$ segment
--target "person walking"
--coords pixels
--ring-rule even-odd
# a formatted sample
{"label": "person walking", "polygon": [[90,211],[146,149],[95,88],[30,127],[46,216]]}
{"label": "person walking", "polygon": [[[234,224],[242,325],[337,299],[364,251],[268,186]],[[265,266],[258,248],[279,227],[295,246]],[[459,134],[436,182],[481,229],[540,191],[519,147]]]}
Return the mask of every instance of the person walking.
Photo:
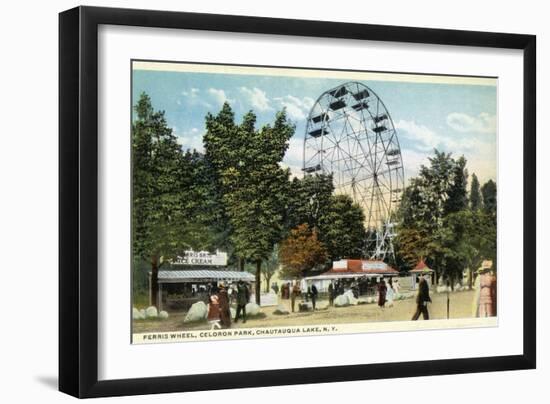
{"label": "person walking", "polygon": [[313,284],[312,284],[310,289],[311,299],[313,311],[317,310],[316,309],[316,302],[318,294],[318,291],[315,285]]}
{"label": "person walking", "polygon": [[419,320],[418,319],[421,313],[424,320],[429,320],[429,314],[427,305],[431,300],[429,293],[429,286],[425,278],[422,276],[419,281],[418,286],[418,293],[416,298],[417,308],[415,313],[412,318],[413,321]]}
{"label": "person walking", "polygon": [[329,302],[329,306],[333,306],[334,304],[334,286],[332,281],[331,281],[328,286],[328,292]]}
{"label": "person walking", "polygon": [[387,289],[384,279],[381,279],[378,285],[378,304],[381,309],[385,306]]}
{"label": "person walking", "polygon": [[394,298],[395,292],[393,288],[392,279],[390,278],[388,282],[386,283],[387,293],[386,291],[386,296],[388,307],[393,307]]}
{"label": "person walking", "polygon": [[215,328],[221,328],[220,321],[219,299],[217,294],[211,294],[209,300],[207,319],[211,326],[211,331]]}
{"label": "person walking", "polygon": [[491,268],[481,268],[479,271],[479,299],[478,317],[487,317],[496,316],[496,278],[490,269]]}
{"label": "person walking", "polygon": [[234,322],[237,323],[242,311],[243,323],[246,323],[246,304],[249,302],[250,294],[249,290],[246,284],[240,279],[237,284],[237,304],[236,313]]}
{"label": "person walking", "polygon": [[230,328],[231,324],[231,320],[230,303],[228,292],[224,284],[222,282],[219,286],[218,299],[220,315],[220,321],[222,328]]}
{"label": "person walking", "polygon": [[291,308],[292,312],[295,312],[295,302],[297,297],[301,295],[301,292],[299,284],[296,282],[295,282],[292,288],[291,297]]}
{"label": "person walking", "polygon": [[394,299],[398,299],[400,295],[400,286],[399,279],[397,279],[393,282],[392,283],[392,287],[394,291]]}

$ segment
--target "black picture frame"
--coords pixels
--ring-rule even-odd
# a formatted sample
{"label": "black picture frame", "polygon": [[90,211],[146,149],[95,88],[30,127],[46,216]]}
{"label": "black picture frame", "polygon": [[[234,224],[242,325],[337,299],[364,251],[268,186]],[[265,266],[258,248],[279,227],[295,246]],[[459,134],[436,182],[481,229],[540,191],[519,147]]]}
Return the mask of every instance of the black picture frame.
{"label": "black picture frame", "polygon": [[[532,35],[480,32],[269,18],[110,8],[78,7],[59,14],[59,320],[59,390],[80,398],[236,388],[313,383],[526,369],[536,368],[536,147],[536,37]],[[213,374],[202,374],[98,381],[98,137],[98,26],[102,24],[162,28],[186,29],[394,42],[518,49],[523,51],[523,171],[524,180],[523,195],[523,355],[356,365],[332,367],[301,368]]]}

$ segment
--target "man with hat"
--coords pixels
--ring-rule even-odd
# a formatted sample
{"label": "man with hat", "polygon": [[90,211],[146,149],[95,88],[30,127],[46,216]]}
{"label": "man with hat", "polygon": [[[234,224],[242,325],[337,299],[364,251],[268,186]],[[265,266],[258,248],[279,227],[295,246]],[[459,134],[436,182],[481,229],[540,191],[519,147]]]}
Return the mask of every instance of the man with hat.
{"label": "man with hat", "polygon": [[416,300],[417,305],[417,309],[415,313],[412,318],[413,321],[418,320],[418,319],[422,313],[424,320],[429,320],[428,304],[431,300],[429,293],[429,286],[424,276],[421,276],[419,281],[418,288],[418,292]]}
{"label": "man with hat", "polygon": [[244,280],[239,280],[237,284],[237,303],[236,314],[234,322],[237,323],[241,313],[242,312],[243,323],[246,323],[246,305],[249,301],[250,295],[249,290],[247,286],[243,281]]}
{"label": "man with hat", "polygon": [[230,309],[229,296],[226,288],[224,283],[220,282],[218,286],[219,290],[218,295],[219,308],[220,314],[220,323],[223,328],[230,328],[231,324],[231,316]]}

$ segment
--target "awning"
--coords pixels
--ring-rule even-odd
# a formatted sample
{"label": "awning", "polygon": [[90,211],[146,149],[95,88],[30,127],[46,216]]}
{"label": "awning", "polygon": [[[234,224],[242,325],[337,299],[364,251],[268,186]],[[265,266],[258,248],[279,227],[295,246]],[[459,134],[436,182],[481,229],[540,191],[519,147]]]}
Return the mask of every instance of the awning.
{"label": "awning", "polygon": [[383,274],[379,274],[357,273],[326,273],[321,275],[311,276],[306,277],[303,279],[310,280],[329,280],[342,279],[365,278],[363,277],[370,278],[377,278],[383,276]]}
{"label": "awning", "polygon": [[158,278],[158,283],[179,283],[202,282],[227,281],[237,281],[241,280],[249,282],[255,282],[255,276],[248,272],[235,271],[217,270],[201,269],[203,270],[163,270],[159,271]]}

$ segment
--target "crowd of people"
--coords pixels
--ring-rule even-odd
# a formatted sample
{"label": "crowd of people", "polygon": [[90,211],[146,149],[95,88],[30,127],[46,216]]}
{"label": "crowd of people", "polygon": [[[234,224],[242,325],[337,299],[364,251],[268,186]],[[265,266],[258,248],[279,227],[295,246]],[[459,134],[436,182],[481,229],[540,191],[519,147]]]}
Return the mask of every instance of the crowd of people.
{"label": "crowd of people", "polygon": [[235,285],[226,286],[222,281],[218,284],[213,284],[209,289],[209,301],[207,319],[210,324],[212,329],[217,328],[230,328],[232,321],[230,308],[232,301],[236,306],[236,313],[233,322],[237,323],[241,318],[243,323],[246,323],[247,318],[246,311],[246,306],[250,300],[250,290],[248,285],[241,280]]}
{"label": "crowd of people", "polygon": [[[245,282],[240,281],[232,285],[226,285],[222,282],[208,286],[209,301],[208,318],[212,328],[230,328],[232,322],[237,323],[240,319],[245,324],[247,320],[246,306],[250,300],[250,288]],[[393,307],[395,299],[399,297],[401,287],[398,279],[373,278],[369,280],[359,279],[340,279],[331,281],[326,290],[329,306],[334,306],[335,299],[339,296],[350,291],[357,299],[361,294],[376,296],[378,306],[382,309]],[[485,268],[480,268],[477,272],[472,316],[477,317],[485,317],[496,316],[496,276],[492,270]],[[296,312],[296,303],[311,302],[312,310],[316,311],[319,291],[315,284],[303,279],[299,281],[286,282],[279,288],[277,284],[271,285],[274,292],[280,292],[281,299],[290,299],[290,307],[292,312]],[[424,320],[429,320],[429,305],[432,301],[430,295],[429,276],[420,276],[418,280],[415,310],[411,320],[418,320],[421,315]],[[235,315],[232,320],[230,308],[232,304],[236,306]]]}
{"label": "crowd of people", "polygon": [[[393,301],[399,294],[400,289],[399,280],[387,279],[382,278],[378,279],[374,278],[360,278],[356,279],[337,279],[330,282],[327,288],[326,294],[329,302],[329,306],[334,306],[334,302],[337,296],[342,295],[348,291],[352,293],[355,298],[366,295],[371,296],[378,295],[378,303],[380,307],[393,306]],[[280,289],[280,297],[284,300],[290,300],[291,311],[295,313],[296,307],[296,301],[311,302],[314,311],[316,308],[316,303],[319,296],[319,292],[316,284],[303,279],[301,280],[287,281],[279,288],[276,283],[272,285],[272,289],[276,294]]]}

